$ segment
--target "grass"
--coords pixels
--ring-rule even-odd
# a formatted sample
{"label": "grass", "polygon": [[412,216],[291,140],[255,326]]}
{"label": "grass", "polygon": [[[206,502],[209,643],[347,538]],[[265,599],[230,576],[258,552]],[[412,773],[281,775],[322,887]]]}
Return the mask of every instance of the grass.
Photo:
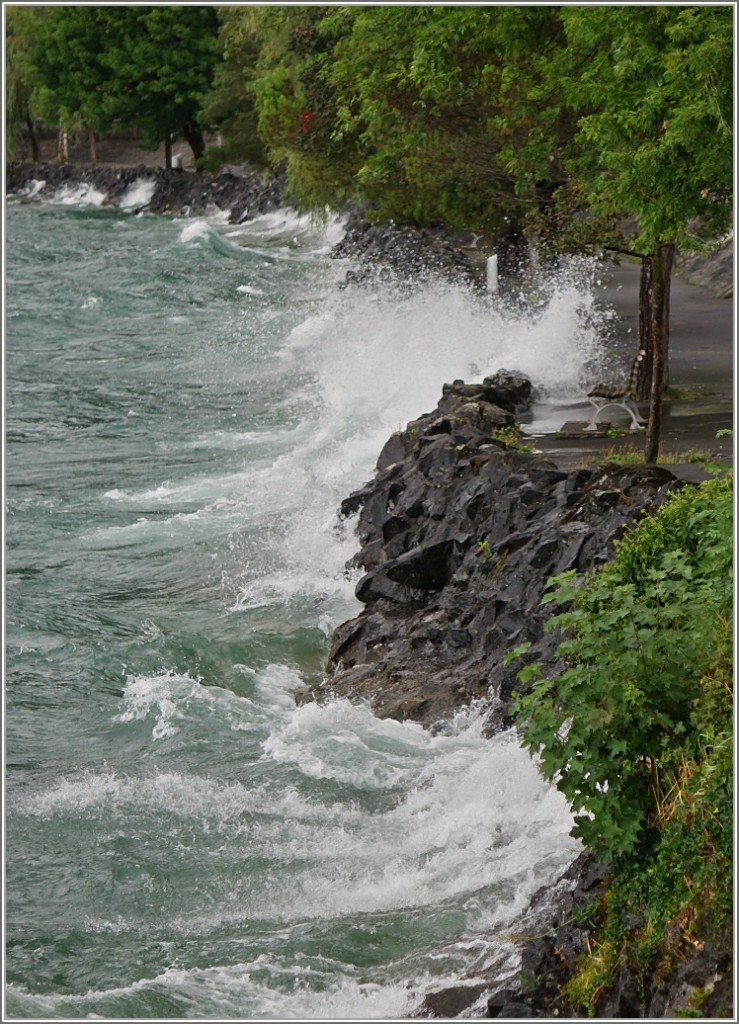
{"label": "grass", "polygon": [[491,431],[491,438],[502,443],[507,447],[524,453],[532,453],[535,451],[534,446],[523,442],[523,436],[518,425],[495,428]]}
{"label": "grass", "polygon": [[[684,463],[706,465],[713,464],[716,457],[715,452],[711,450],[690,448],[684,449],[677,448],[668,450],[660,449],[657,459],[658,464]],[[601,455],[604,461],[627,465],[644,463],[644,450],[631,445],[607,447],[602,450]],[[592,463],[592,457],[588,457],[588,464]]]}

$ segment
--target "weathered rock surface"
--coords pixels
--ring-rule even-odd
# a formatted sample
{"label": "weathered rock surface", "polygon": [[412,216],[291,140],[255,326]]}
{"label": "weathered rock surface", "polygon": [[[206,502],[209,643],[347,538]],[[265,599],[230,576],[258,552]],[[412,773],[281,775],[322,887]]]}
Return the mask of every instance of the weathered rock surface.
{"label": "weathered rock surface", "polygon": [[152,198],[141,207],[149,212],[179,215],[198,215],[206,213],[213,208],[230,211],[229,218],[232,223],[240,223],[262,213],[277,209],[283,204],[283,182],[279,180],[265,181],[259,174],[237,175],[226,173],[216,176],[144,166],[120,168],[102,167],[94,168],[75,165],[12,163],[6,168],[6,187],[9,194],[27,191],[34,183],[43,182],[43,186],[34,192],[34,198],[45,199],[64,186],[89,185],[105,194],[104,206],[117,206],[131,188],[142,181],[154,183]]}
{"label": "weathered rock surface", "polygon": [[734,242],[732,234],[708,253],[678,253],[676,260],[676,272],[691,283],[706,288],[718,298],[732,299],[734,292]]}
{"label": "weathered rock surface", "polygon": [[510,426],[531,392],[528,380],[502,372],[477,384],[446,384],[439,405],[390,438],[380,455],[375,478],[341,505],[344,516],[357,512],[360,549],[352,564],[364,572],[355,589],[364,611],[337,629],[330,652],[327,679],[316,689],[299,694],[300,701],[336,695],[368,700],[376,714],[433,726],[448,721],[457,709],[479,699],[492,700],[491,730],[510,724],[507,713],[519,666],[503,664],[509,649],[527,640],[532,646],[526,658],[555,663],[556,634],[543,632],[552,607],[540,605],[549,577],[570,569],[585,571],[610,558],[614,541],[644,513],[656,509],[678,482],[671,473],[658,467],[607,467],[564,472],[548,459],[507,448],[494,432]]}
{"label": "weathered rock surface", "polygon": [[400,227],[391,222],[373,225],[359,214],[353,214],[348,219],[344,238],[333,248],[333,258],[350,258],[357,261],[358,267],[347,272],[346,284],[372,284],[379,280],[408,281],[420,281],[430,273],[442,273],[446,279],[471,281],[474,276],[473,268],[465,251],[451,241],[442,229],[420,228],[409,226]]}
{"label": "weathered rock surface", "polygon": [[597,947],[600,919],[610,883],[605,867],[583,852],[552,886],[541,888],[509,933],[519,952],[520,962],[517,971],[501,971],[502,977],[496,976],[496,964],[491,965],[489,985],[481,982],[479,974],[456,985],[427,994],[412,1016],[424,1018],[452,1017],[509,1019],[514,1017],[623,1019],[670,1018],[695,1015],[695,1007],[700,1005],[702,1018],[731,1017],[733,1004],[733,965],[730,955],[709,944],[686,939],[678,922],[665,938],[660,968],[653,974],[646,973],[636,957],[625,956],[613,987],[603,989],[589,1009],[568,1000],[566,985],[581,969],[581,958]]}

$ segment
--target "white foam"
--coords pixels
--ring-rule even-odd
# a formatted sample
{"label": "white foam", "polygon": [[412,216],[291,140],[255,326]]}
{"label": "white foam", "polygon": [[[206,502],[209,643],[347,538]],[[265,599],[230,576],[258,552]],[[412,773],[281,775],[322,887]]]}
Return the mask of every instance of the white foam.
{"label": "white foam", "polygon": [[156,189],[156,182],[143,178],[139,178],[129,186],[127,190],[120,199],[118,204],[120,209],[127,211],[140,210],[148,206],[153,196]]}
{"label": "white foam", "polygon": [[362,789],[390,789],[405,784],[439,741],[417,724],[377,719],[365,705],[339,700],[326,705],[310,704],[292,711],[263,744],[264,757],[281,763],[296,765],[302,773],[312,778],[331,779]]}
{"label": "white foam", "polygon": [[[264,731],[261,760],[240,744],[239,780],[141,767],[126,773],[111,768],[75,773],[34,794],[24,793],[9,813],[44,819],[91,833],[91,850],[105,851],[121,834],[141,848],[166,849],[171,857],[185,856],[202,881],[187,896],[143,922],[129,903],[106,903],[104,916],[87,916],[77,924],[83,931],[175,940],[177,936],[217,942],[224,929],[241,934],[250,959],[202,969],[179,964],[150,978],[78,995],[31,996],[18,987],[11,994],[19,1005],[68,1016],[76,1011],[118,1017],[122,1006],[146,1007],[149,998],[167,992],[197,1008],[197,1015],[257,1019],[377,1019],[406,1016],[425,993],[515,954],[498,936],[579,846],[567,835],[572,822],[561,795],[544,784],[512,732],[486,740],[481,717],[471,709],[462,713],[446,734],[433,736],[415,724],[378,720],[365,708],[342,701],[296,708],[290,694],[301,677],[284,664],[257,673],[241,665],[258,686],[252,701],[173,672],[129,678],[115,726],[129,729],[144,721],[165,739],[181,728],[190,749],[198,748],[197,721],[214,717],[205,736],[219,732],[219,763],[226,763],[229,735],[240,741],[239,725]],[[428,932],[449,935],[448,940],[427,940],[406,950],[400,959],[358,969],[338,956],[332,960],[320,935],[352,917],[352,935],[384,928],[387,914],[422,914]],[[320,953],[301,953],[301,935]],[[260,953],[261,935],[270,951]],[[276,924],[283,931],[275,947]]]}
{"label": "white foam", "polygon": [[281,209],[259,215],[235,228],[228,229],[225,236],[231,239],[247,239],[264,246],[270,246],[269,251],[274,254],[276,246],[281,242],[288,243],[280,252],[282,258],[299,258],[302,252],[313,257],[325,255],[341,240],[345,233],[345,218],[326,210],[320,218],[310,214],[300,214],[288,208]]}
{"label": "white foam", "polygon": [[[169,670],[154,674],[128,677],[122,696],[123,710],[113,718],[113,722],[123,724],[145,721],[152,726],[151,737],[154,742],[174,736],[186,727],[191,737],[199,731],[201,721],[205,722],[206,728],[212,728],[214,718],[219,728],[250,732],[261,729],[269,710],[257,706],[253,701],[237,697],[229,691],[213,685],[206,686],[200,679]],[[153,623],[144,623],[144,641],[158,640],[164,635]],[[299,677],[292,673],[292,689],[300,683]]]}
{"label": "white foam", "polygon": [[45,188],[47,180],[31,179],[25,190],[25,194],[28,198],[32,198]]}
{"label": "white foam", "polygon": [[309,706],[296,710],[292,721],[263,744],[267,756],[293,763],[312,778],[330,778],[351,789],[402,790],[406,795],[394,808],[366,821],[358,834],[341,832],[315,842],[303,829],[294,837],[295,854],[316,862],[303,893],[291,895],[291,905],[312,916],[364,913],[437,903],[468,892],[473,877],[475,889],[517,879],[509,892],[494,904],[499,917],[522,908],[532,883],[531,868],[540,860],[560,863],[569,850],[574,857],[578,845],[569,837],[571,821],[564,798],[545,784],[512,732],[488,741],[482,738],[479,721],[453,735],[432,737],[419,727],[403,723],[370,721],[370,713],[338,700],[327,707]]}
{"label": "white foam", "polygon": [[106,197],[106,193],[99,190],[92,185],[87,183],[81,183],[77,185],[64,185],[55,193],[54,201],[66,205],[89,206],[98,207],[102,205]]}
{"label": "white foam", "polygon": [[[31,994],[22,986],[10,983],[7,989],[11,1012],[26,1016],[98,1019],[119,1018],[116,1008],[122,1003],[149,1006],[149,998],[182,1000],[183,1005],[198,1007],[198,1019],[277,1020],[332,1020],[405,1019],[419,998],[409,983],[400,981],[388,985],[351,976],[356,972],[346,965],[311,958],[311,962],[282,963],[274,954],[262,954],[253,961],[205,968],[171,967],[152,978],[141,979],[128,985],[76,994]],[[344,978],[336,971],[337,967],[346,971]],[[108,1012],[96,1013],[92,1008],[105,1010],[109,1006]],[[249,1017],[244,1016],[246,1006]]]}
{"label": "white foam", "polygon": [[210,236],[212,229],[208,221],[202,218],[198,218],[188,222],[182,227],[179,236],[179,241],[185,243],[196,241]]}
{"label": "white foam", "polygon": [[[116,836],[129,820],[134,823],[138,842],[178,840],[183,826],[202,835],[221,837],[210,849],[219,854],[224,872],[230,862],[243,864],[244,873],[233,877],[216,905],[193,902],[187,914],[168,918],[168,928],[201,935],[224,925],[255,920],[279,920],[286,923],[382,913],[426,906],[441,909],[454,899],[476,935],[500,926],[523,910],[534,891],[580,849],[568,834],[571,822],[561,796],[544,785],[526,755],[510,743],[485,742],[485,749],[457,747],[435,751],[425,768],[406,771],[416,781],[390,809],[368,810],[352,803],[347,792],[341,802],[309,801],[293,788],[263,774],[249,786],[169,772],[132,778],[108,771],[62,780],[48,791],[27,799],[22,811],[27,817],[84,819],[102,836]],[[251,860],[269,865],[260,878],[248,870]]]}
{"label": "white foam", "polygon": [[243,553],[249,566],[232,607],[235,612],[294,601],[302,595],[334,595],[339,615],[349,610],[343,566],[356,550],[351,528],[339,528],[336,512],[343,498],[371,477],[379,453],[390,435],[437,404],[444,382],[459,378],[476,381],[502,367],[526,372],[551,402],[573,403],[582,398],[587,370],[602,349],[602,321],[591,288],[594,263],[574,260],[570,269],[545,283],[534,312],[514,309],[464,287],[437,282],[410,294],[388,286],[384,293],[351,288],[339,293],[327,279],[318,307],[287,334],[279,350],[286,379],[294,374],[308,380],[300,392],[304,428],[275,458],[251,469],[250,503],[259,494],[260,507],[281,510],[280,520],[265,534],[259,551]]}

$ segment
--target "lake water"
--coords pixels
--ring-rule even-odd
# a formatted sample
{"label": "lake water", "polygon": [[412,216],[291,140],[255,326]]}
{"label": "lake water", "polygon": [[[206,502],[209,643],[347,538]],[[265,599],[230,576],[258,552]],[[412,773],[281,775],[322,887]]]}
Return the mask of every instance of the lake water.
{"label": "lake water", "polygon": [[404,1017],[432,989],[480,976],[492,961],[516,962],[506,931],[536,889],[556,876],[577,852],[565,803],[541,779],[513,733],[483,738],[484,709],[468,710],[441,734],[374,717],[367,708],[344,701],[296,708],[292,691],[321,679],[333,628],[360,610],[345,564],[357,548],[352,523],[337,519],[338,502],[368,479],[387,436],[436,404],[447,379],[473,380],[504,366],[527,371],[552,402],[567,402],[596,343],[591,292],[580,275],[552,285],[535,313],[503,311],[485,294],[437,283],[413,291],[340,288],[347,266],[327,256],[343,229],[335,219],[320,227],[285,210],[236,227],[220,216],[190,220],[134,214],[135,200],[111,210],[95,192],[69,191],[48,202],[8,200],[6,343],[6,1015],[31,1019],[327,1019]]}

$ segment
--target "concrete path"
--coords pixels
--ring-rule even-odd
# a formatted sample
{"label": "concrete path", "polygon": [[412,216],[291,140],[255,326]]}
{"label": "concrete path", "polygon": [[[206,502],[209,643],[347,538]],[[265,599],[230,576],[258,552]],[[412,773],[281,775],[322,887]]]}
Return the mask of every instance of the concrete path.
{"label": "concrete path", "polygon": [[[684,467],[677,475],[693,479],[703,477],[698,466],[689,462],[689,452],[706,455],[716,461],[729,464],[733,462],[733,436],[716,438],[717,431],[734,428],[734,382],[735,314],[733,300],[714,298],[707,290],[674,277],[671,290],[670,381],[672,387],[682,392],[681,397],[664,400],[661,448],[663,458]],[[546,453],[565,468],[592,463],[604,455],[617,460],[619,450],[642,451],[644,435],[630,434],[626,437],[597,439],[561,439],[556,434],[566,420],[588,420],[593,409],[584,396],[582,405],[568,408],[557,425],[550,417],[544,436],[535,437],[536,449]],[[637,262],[625,261],[620,265],[604,268],[602,279],[605,286],[604,299],[618,314],[619,332],[636,339],[640,269]],[[609,410],[601,417],[628,428],[628,415],[621,416],[621,410]]]}

